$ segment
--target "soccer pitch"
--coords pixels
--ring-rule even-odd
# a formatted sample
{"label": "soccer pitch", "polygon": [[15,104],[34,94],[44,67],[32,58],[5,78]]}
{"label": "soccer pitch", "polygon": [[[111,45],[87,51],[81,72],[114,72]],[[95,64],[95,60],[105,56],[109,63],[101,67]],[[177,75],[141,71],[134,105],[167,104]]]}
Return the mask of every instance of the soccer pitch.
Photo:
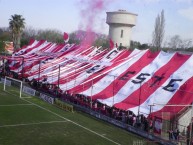
{"label": "soccer pitch", "polygon": [[148,144],[151,145],[155,144],[155,143],[144,141],[146,140],[136,135],[130,133],[124,130],[102,121],[83,113],[75,111],[73,113],[62,110],[39,99],[35,97],[29,98],[21,99],[17,96],[12,95],[3,91],[3,84],[0,84],[0,145],[115,145],[132,145],[139,141],[142,141],[144,145]]}

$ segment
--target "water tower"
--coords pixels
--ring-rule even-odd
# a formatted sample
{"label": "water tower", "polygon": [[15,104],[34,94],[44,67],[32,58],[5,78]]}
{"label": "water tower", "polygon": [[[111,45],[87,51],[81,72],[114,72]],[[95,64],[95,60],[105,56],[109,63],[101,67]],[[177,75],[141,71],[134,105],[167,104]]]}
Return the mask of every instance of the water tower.
{"label": "water tower", "polygon": [[106,22],[109,26],[109,37],[113,42],[119,46],[123,46],[129,48],[130,46],[131,32],[131,28],[136,25],[136,20],[137,14],[135,14],[128,12],[124,10],[117,10],[119,11],[111,12],[107,12],[107,17]]}

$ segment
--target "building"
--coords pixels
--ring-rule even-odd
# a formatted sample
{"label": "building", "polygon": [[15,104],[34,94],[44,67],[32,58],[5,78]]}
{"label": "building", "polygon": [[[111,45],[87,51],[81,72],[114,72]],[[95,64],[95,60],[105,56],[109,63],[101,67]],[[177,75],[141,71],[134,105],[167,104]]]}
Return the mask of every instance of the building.
{"label": "building", "polygon": [[109,26],[109,39],[111,39],[114,43],[114,47],[115,45],[119,46],[123,46],[129,48],[130,46],[131,34],[131,30],[134,25],[135,27],[137,14],[135,14],[128,12],[124,10],[119,10],[117,11],[111,12],[107,12],[107,17],[106,22]]}

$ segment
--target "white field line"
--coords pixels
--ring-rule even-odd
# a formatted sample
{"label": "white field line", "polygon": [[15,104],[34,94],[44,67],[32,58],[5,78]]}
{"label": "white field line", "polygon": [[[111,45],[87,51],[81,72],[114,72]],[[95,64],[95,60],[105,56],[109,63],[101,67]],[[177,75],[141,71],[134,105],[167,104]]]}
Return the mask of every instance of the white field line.
{"label": "white field line", "polygon": [[100,137],[105,139],[115,144],[120,145],[122,145],[120,143],[113,141],[113,140],[106,137],[92,130],[77,123],[62,116],[50,110],[38,105],[39,104],[36,104],[30,101],[23,99],[25,98],[20,98],[23,100],[36,106],[53,114],[61,118],[74,124],[92,133],[98,136],[100,136]]}
{"label": "white field line", "polygon": [[0,105],[0,107],[4,107],[13,106],[23,106],[34,105],[32,104],[11,104],[7,105]]}
{"label": "white field line", "polygon": [[33,123],[19,124],[5,125],[0,126],[0,128],[9,127],[13,127],[26,126],[33,125],[46,124],[57,123],[61,123],[66,122],[68,121],[51,121],[47,122],[43,122]]}

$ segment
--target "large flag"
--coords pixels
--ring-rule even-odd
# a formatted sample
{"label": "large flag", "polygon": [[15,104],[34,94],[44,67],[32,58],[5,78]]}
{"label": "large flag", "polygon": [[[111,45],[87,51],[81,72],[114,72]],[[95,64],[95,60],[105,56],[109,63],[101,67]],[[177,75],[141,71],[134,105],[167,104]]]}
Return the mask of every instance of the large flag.
{"label": "large flag", "polygon": [[110,37],[109,43],[110,49],[113,49],[114,47],[114,43]]}
{"label": "large flag", "polygon": [[161,135],[162,129],[162,118],[155,117],[154,126],[154,133],[159,134]]}
{"label": "large flag", "polygon": [[65,43],[67,43],[69,41],[69,37],[68,33],[64,32],[63,37]]}
{"label": "large flag", "polygon": [[[120,50],[114,47],[113,41],[111,39],[111,46],[112,50],[108,52],[95,47],[90,46],[86,47],[82,45],[58,44],[53,43],[42,40],[39,41],[35,40],[26,47],[22,48],[11,56],[7,56],[6,58],[9,64],[10,70],[21,74],[22,70],[29,80],[36,79],[36,80],[43,81],[45,77],[47,77],[46,81],[50,84],[59,84],[60,89],[78,94],[82,94],[109,106],[113,106],[120,109],[132,111],[136,116],[138,113],[148,115],[151,113],[152,116],[160,117],[164,120],[163,115],[168,114],[170,119],[172,115],[181,111],[184,107],[173,107],[167,105],[176,104],[191,104],[193,100],[192,94],[193,86],[193,59],[193,55],[188,55],[176,53],[157,52],[153,53],[149,50],[140,50],[136,49],[132,51]],[[69,39],[65,33],[64,39],[67,41]],[[24,64],[22,64],[22,59],[24,59]],[[60,78],[58,76],[60,70]]]}

